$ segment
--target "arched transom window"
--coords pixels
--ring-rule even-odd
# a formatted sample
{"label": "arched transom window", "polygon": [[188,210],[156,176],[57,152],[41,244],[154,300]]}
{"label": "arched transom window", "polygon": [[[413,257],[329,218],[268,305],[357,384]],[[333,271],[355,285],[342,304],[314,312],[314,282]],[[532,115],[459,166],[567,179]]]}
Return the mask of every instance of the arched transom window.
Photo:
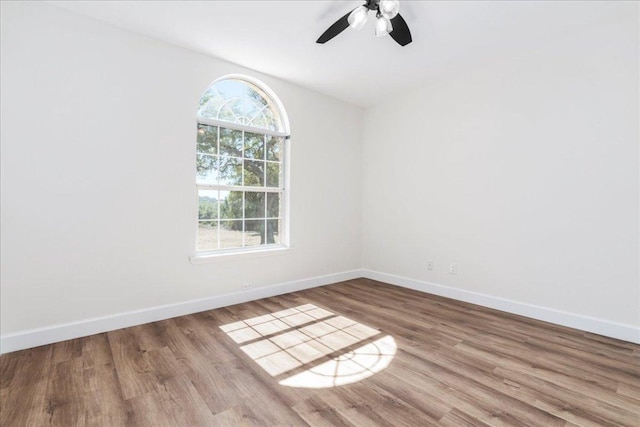
{"label": "arched transom window", "polygon": [[198,196],[198,219],[196,251],[200,253],[234,252],[287,246],[286,202],[285,173],[288,133],[288,125],[285,112],[275,95],[261,83],[244,77],[229,77],[218,80],[208,87],[201,97],[197,114],[196,184]]}

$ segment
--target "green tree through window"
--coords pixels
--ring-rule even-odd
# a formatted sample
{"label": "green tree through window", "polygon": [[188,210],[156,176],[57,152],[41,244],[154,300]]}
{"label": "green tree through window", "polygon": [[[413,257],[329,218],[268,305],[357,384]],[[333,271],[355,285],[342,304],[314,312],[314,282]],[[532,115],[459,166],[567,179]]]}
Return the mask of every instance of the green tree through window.
{"label": "green tree through window", "polygon": [[285,193],[284,182],[286,133],[280,111],[273,99],[256,85],[240,79],[224,79],[214,83],[203,93],[198,111],[196,167],[196,181],[198,193],[198,210],[197,251],[210,251],[287,244],[283,237],[286,217],[284,210]]}

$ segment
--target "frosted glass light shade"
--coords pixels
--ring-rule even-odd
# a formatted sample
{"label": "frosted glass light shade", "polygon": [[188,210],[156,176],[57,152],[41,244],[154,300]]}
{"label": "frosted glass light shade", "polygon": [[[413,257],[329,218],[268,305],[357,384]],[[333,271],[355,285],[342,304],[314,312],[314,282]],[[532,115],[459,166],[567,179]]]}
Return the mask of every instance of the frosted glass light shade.
{"label": "frosted glass light shade", "polygon": [[359,31],[364,25],[367,19],[368,9],[365,5],[359,7],[352,11],[348,18],[348,22],[351,27]]}
{"label": "frosted glass light shade", "polygon": [[386,35],[394,30],[391,23],[389,19],[388,19],[383,16],[379,16],[376,22],[375,35],[378,37]]}
{"label": "frosted glass light shade", "polygon": [[381,0],[379,4],[379,8],[380,12],[384,17],[388,19],[392,19],[398,14],[400,5],[399,6],[399,1],[395,0]]}

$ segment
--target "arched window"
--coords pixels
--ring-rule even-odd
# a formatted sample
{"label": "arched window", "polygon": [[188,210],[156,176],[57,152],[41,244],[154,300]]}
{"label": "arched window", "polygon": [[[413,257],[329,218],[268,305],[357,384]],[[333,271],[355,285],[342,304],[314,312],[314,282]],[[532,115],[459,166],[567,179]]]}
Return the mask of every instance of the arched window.
{"label": "arched window", "polygon": [[288,242],[286,221],[287,217],[286,158],[289,132],[286,114],[276,96],[260,82],[245,77],[229,76],[217,80],[207,88],[200,99],[197,115],[197,159],[196,184],[198,196],[198,221],[196,247],[197,253],[237,252],[286,246]]}

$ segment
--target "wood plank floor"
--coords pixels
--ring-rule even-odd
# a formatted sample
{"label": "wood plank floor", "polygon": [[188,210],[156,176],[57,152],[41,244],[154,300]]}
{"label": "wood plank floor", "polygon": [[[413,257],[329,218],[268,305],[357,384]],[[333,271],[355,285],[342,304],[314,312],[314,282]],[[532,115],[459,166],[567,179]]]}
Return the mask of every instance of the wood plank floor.
{"label": "wood plank floor", "polygon": [[[0,426],[85,425],[112,426],[233,426],[238,425],[405,426],[549,426],[570,425],[599,426],[640,426],[640,346],[365,279],[360,279],[7,354],[0,357]],[[297,381],[302,388],[280,385]]]}

